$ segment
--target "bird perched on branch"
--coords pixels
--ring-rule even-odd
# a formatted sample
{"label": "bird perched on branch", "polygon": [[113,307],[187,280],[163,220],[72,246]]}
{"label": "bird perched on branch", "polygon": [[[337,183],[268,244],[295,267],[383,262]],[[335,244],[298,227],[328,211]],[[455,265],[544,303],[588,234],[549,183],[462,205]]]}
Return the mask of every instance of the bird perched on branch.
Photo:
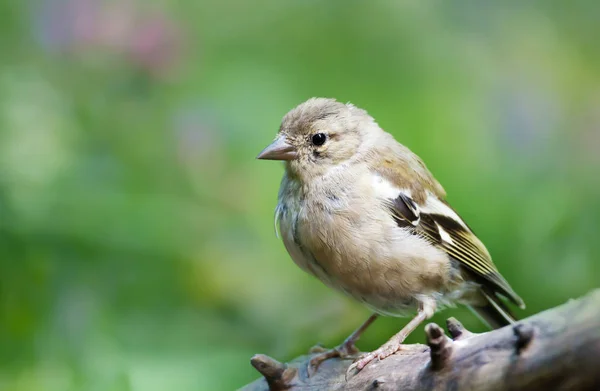
{"label": "bird perched on branch", "polygon": [[357,352],[354,345],[364,330],[380,315],[405,316],[416,311],[416,316],[384,345],[357,360],[351,368],[360,370],[376,358],[382,360],[400,350],[405,339],[412,331],[441,308],[459,303],[469,306],[494,329],[514,322],[514,317],[502,297],[523,308],[524,303],[498,271],[485,247],[469,227],[445,200],[445,191],[429,171],[420,158],[382,129],[367,112],[350,104],[344,104],[332,99],[312,98],[298,106],[285,115],[276,139],[258,155],[258,159],[285,161],[285,172],[280,187],[276,216],[285,247],[295,263],[330,287],[345,293],[368,306],[375,313],[339,346],[314,357],[308,369],[314,372],[323,360],[334,356],[347,357]]}

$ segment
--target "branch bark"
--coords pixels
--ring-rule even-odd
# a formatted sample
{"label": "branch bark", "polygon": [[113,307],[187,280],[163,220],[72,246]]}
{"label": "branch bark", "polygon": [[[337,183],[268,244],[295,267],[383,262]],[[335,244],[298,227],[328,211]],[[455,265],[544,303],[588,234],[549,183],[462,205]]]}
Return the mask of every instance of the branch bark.
{"label": "branch bark", "polygon": [[242,391],[323,390],[475,390],[480,391],[503,390],[600,390],[600,288],[577,300],[572,300],[563,305],[523,320],[512,326],[480,334],[469,333],[457,320],[451,318],[447,320],[448,338],[437,324],[431,323],[426,326],[427,345],[410,345],[404,350],[379,362],[371,363],[359,373],[346,375],[346,371],[353,360],[330,359],[322,363],[316,374],[308,378],[306,369],[310,356],[299,357],[289,364],[283,364],[265,355],[255,355],[250,362],[264,377],[244,387]]}

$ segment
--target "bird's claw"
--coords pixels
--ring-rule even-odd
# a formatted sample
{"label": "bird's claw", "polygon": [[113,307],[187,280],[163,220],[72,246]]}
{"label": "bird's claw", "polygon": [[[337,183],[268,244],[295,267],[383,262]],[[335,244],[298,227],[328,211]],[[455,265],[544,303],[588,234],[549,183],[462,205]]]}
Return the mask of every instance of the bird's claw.
{"label": "bird's claw", "polygon": [[380,361],[392,355],[401,349],[402,345],[397,343],[392,343],[394,344],[385,345],[376,350],[365,355],[359,358],[352,364],[348,368],[346,372],[346,379],[348,379],[349,375],[358,373],[370,363],[376,359]]}
{"label": "bird's claw", "polygon": [[307,371],[308,377],[312,377],[316,372],[321,363],[330,358],[338,357],[342,359],[346,359],[356,354],[359,350],[352,344],[347,344],[345,343],[335,348],[328,350],[326,350],[322,347],[318,345],[310,349],[310,353],[319,353],[310,359],[307,367]]}
{"label": "bird's claw", "polygon": [[355,374],[359,372],[367,365],[378,357],[377,351],[376,351],[369,353],[361,357],[356,361],[350,365],[346,373],[346,378],[350,374]]}

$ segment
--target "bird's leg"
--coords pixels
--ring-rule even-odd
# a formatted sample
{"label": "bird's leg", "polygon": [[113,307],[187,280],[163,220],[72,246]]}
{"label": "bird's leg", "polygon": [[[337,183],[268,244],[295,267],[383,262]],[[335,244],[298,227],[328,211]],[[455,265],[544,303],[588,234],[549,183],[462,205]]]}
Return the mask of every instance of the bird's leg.
{"label": "bird's leg", "polygon": [[359,371],[376,358],[382,360],[386,358],[400,350],[405,339],[424,321],[432,316],[435,312],[435,301],[431,300],[419,303],[419,309],[417,315],[400,331],[391,338],[386,343],[376,350],[359,359],[349,367],[347,373],[349,373],[355,369]]}
{"label": "bird's leg", "polygon": [[355,346],[356,341],[360,338],[361,334],[373,323],[378,316],[377,314],[372,314],[366,321],[349,336],[344,341],[342,344],[330,350],[325,351],[313,357],[309,362],[308,369],[309,376],[315,373],[321,363],[326,360],[334,357],[347,358],[357,353],[359,351]]}

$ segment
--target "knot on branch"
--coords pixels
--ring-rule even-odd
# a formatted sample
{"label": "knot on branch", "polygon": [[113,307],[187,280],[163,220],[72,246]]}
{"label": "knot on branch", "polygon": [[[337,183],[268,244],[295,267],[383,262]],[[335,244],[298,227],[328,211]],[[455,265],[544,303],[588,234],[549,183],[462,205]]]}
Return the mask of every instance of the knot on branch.
{"label": "knot on branch", "polygon": [[280,362],[266,355],[258,354],[251,358],[251,365],[264,376],[269,386],[270,391],[276,391],[285,390],[291,387],[291,381],[294,377],[296,375],[297,369],[288,367],[288,365]]}
{"label": "knot on branch", "polygon": [[373,389],[377,389],[381,387],[385,382],[384,380],[380,379],[375,379],[371,384],[371,388]]}
{"label": "knot on branch", "polygon": [[459,340],[469,338],[475,334],[471,332],[464,327],[460,321],[453,317],[447,319],[446,324],[447,322],[447,328],[450,335],[453,340]]}
{"label": "knot on branch", "polygon": [[521,354],[529,345],[533,339],[534,335],[534,330],[531,325],[527,324],[520,323],[513,326],[513,331],[516,337],[516,341],[515,345],[517,354]]}
{"label": "knot on branch", "polygon": [[328,349],[324,347],[321,343],[317,343],[316,345],[312,346],[309,350],[309,354],[322,353],[328,351]]}
{"label": "knot on branch", "polygon": [[435,323],[430,323],[425,327],[425,331],[427,339],[427,344],[429,345],[430,349],[431,368],[434,370],[439,370],[447,366],[452,352],[452,341],[448,338],[446,336],[443,329]]}

